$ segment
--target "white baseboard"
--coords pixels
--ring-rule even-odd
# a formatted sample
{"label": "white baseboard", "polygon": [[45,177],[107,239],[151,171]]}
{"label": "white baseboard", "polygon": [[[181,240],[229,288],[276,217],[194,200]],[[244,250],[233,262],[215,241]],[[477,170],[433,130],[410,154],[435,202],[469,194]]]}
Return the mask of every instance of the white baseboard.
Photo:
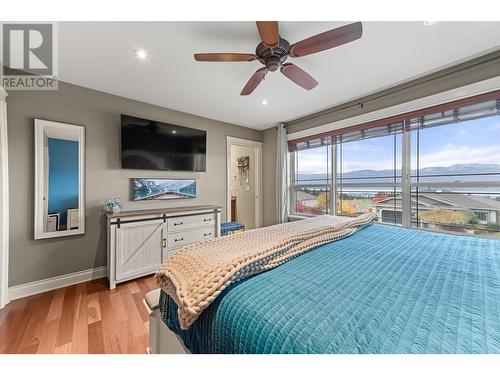
{"label": "white baseboard", "polygon": [[8,293],[9,301],[29,296],[64,287],[100,278],[106,277],[106,266],[104,266],[54,277],[36,281],[11,287],[9,287]]}

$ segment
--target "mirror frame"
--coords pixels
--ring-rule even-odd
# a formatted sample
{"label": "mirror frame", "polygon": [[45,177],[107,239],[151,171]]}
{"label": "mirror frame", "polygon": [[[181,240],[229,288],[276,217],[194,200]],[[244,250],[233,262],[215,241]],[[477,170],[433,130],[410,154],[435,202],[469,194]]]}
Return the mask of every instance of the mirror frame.
{"label": "mirror frame", "polygon": [[[85,188],[85,126],[64,123],[38,119],[34,119],[35,137],[34,135],[35,151],[35,177],[34,182],[35,186],[34,203],[34,240],[42,239],[85,234],[85,213],[86,209]],[[80,143],[78,152],[79,158],[79,195],[78,199],[79,219],[79,228],[52,232],[46,232],[44,229],[44,188],[45,184],[44,177],[45,151],[44,152],[45,136],[51,136],[52,135],[56,138],[76,140]]]}

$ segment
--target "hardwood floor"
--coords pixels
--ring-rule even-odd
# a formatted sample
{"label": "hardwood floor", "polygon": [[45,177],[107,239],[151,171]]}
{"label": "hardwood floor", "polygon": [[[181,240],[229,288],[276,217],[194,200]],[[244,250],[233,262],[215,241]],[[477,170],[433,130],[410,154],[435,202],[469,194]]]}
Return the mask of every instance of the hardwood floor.
{"label": "hardwood floor", "polygon": [[100,279],[24,298],[10,302],[4,309],[0,310],[0,353],[111,353],[144,354],[148,345],[148,316],[142,301],[145,294],[158,286],[151,275],[143,278],[120,284],[113,290],[108,290],[107,279]]}

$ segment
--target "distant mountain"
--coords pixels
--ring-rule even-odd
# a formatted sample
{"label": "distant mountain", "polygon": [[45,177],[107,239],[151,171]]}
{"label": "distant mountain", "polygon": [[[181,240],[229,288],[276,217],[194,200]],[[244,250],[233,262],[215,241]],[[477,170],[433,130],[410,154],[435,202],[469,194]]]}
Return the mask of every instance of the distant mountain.
{"label": "distant mountain", "polygon": [[419,171],[421,175],[450,174],[470,174],[493,173],[500,173],[500,164],[458,164],[447,167],[435,167],[423,168]]}
{"label": "distant mountain", "polygon": [[185,188],[191,185],[193,185],[193,180],[169,180],[162,183],[158,184],[162,191],[179,191],[183,188]]}
{"label": "distant mountain", "polygon": [[[420,169],[421,181],[436,181],[438,177],[426,178],[422,176],[450,175],[454,176],[444,176],[439,179],[446,181],[450,181],[463,180],[461,181],[474,180],[480,181],[487,180],[491,180],[491,176],[483,175],[490,173],[500,173],[500,164],[457,164],[447,167],[430,167]],[[343,173],[342,177],[347,181],[352,182],[363,182],[368,178],[376,178],[378,182],[388,182],[392,180],[394,171],[389,169],[383,170],[360,170]],[[298,182],[303,181],[304,184],[325,183],[328,177],[326,173],[304,173],[297,176]],[[462,174],[484,174],[479,176],[455,176]],[[401,175],[401,170],[396,170],[397,175]],[[412,176],[416,176],[416,171],[412,170]]]}

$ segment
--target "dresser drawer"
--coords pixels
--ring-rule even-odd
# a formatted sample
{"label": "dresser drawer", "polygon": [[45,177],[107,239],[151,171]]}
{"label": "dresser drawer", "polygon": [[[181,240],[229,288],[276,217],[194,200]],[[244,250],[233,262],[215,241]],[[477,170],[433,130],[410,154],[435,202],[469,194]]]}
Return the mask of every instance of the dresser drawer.
{"label": "dresser drawer", "polygon": [[167,219],[168,232],[179,231],[206,226],[214,226],[216,219],[215,221],[216,216],[212,213],[207,214],[195,215],[187,216],[183,216],[171,218]]}
{"label": "dresser drawer", "polygon": [[167,245],[167,249],[172,249],[180,247],[186,245],[198,242],[205,240],[214,238],[216,233],[215,226],[211,225],[204,228],[193,230],[184,231],[172,233],[168,232]]}

